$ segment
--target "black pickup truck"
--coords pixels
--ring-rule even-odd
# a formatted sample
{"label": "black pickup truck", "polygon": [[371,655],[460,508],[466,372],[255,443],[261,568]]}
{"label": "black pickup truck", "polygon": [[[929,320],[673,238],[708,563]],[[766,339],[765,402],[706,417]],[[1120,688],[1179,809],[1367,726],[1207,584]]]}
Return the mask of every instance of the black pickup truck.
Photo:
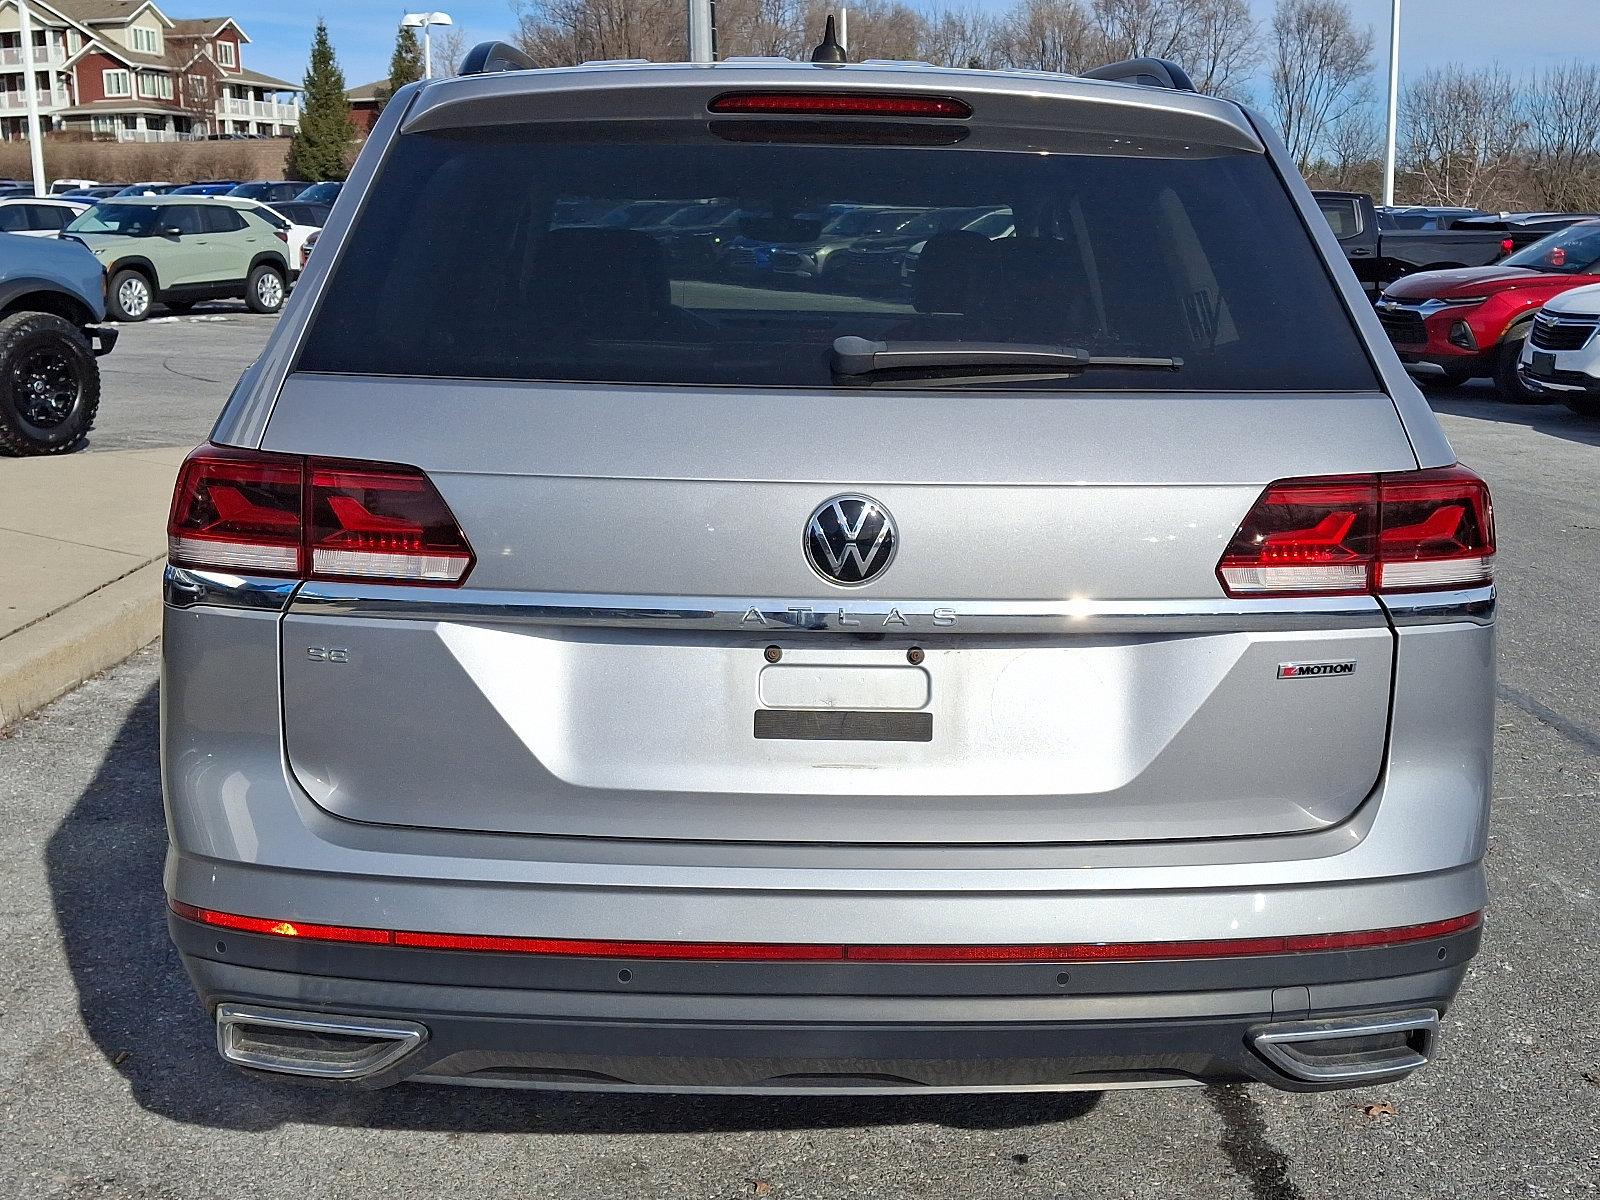
{"label": "black pickup truck", "polygon": [[[1367,292],[1375,297],[1389,284],[1400,277],[1422,271],[1491,265],[1502,257],[1559,229],[1562,225],[1489,216],[1464,219],[1442,229],[1382,229],[1372,197],[1362,192],[1318,191],[1313,194]],[[1564,218],[1548,215],[1558,222]]]}

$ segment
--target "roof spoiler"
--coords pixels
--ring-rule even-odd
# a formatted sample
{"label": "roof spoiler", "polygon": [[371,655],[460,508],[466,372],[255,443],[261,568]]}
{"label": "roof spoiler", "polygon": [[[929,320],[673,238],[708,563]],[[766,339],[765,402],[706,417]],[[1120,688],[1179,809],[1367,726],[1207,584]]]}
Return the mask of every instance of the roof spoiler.
{"label": "roof spoiler", "polygon": [[1189,76],[1180,66],[1168,60],[1150,57],[1142,57],[1109,64],[1084,72],[1082,78],[1122,82],[1177,91],[1193,92],[1197,90]]}
{"label": "roof spoiler", "polygon": [[536,69],[537,65],[533,59],[517,47],[501,41],[489,41],[480,43],[467,53],[459,67],[458,74],[464,76],[516,70],[527,70]]}

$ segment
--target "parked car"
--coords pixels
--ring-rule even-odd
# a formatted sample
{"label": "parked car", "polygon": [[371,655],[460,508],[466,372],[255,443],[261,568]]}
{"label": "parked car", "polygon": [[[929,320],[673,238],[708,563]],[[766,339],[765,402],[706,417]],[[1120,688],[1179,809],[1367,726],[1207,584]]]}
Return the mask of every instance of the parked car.
{"label": "parked car", "polygon": [[1582,416],[1600,417],[1600,318],[1600,282],[1566,291],[1550,299],[1537,313],[1521,349],[1518,366],[1521,381],[1529,393],[1540,398],[1562,402]]}
{"label": "parked car", "polygon": [[297,276],[306,256],[304,248],[307,240],[325,224],[327,212],[323,206],[293,202],[274,205],[257,205],[254,211],[282,234],[287,246],[291,278]]}
{"label": "parked car", "polygon": [[94,425],[100,399],[100,376],[96,357],[111,351],[118,332],[98,325],[105,317],[104,271],[100,263],[79,244],[0,233],[0,454],[12,456],[62,454],[81,445]]}
{"label": "parked car", "polygon": [[170,194],[175,195],[197,195],[208,196],[227,195],[241,183],[236,180],[217,180],[196,182],[175,188]]}
{"label": "parked car", "polygon": [[273,210],[292,222],[313,229],[319,229],[325,225],[331,213],[331,205],[324,203],[293,201],[275,203],[270,206]]}
{"label": "parked car", "polygon": [[114,197],[121,198],[168,194],[178,186],[172,182],[152,181],[128,184],[115,193]]}
{"label": "parked car", "polygon": [[88,202],[70,200],[62,197],[30,197],[0,198],[0,232],[14,233],[37,237],[55,237],[73,220],[90,206]]}
{"label": "parked car", "polygon": [[898,232],[924,213],[922,208],[874,206],[853,206],[824,220],[810,219],[803,215],[795,218],[757,218],[743,222],[743,233],[722,246],[721,265],[728,274],[745,280],[800,283],[827,277],[834,257],[864,238]]}
{"label": "parked car", "polygon": [[1548,230],[1501,222],[1489,227],[1475,226],[1470,216],[1451,222],[1448,228],[1382,228],[1370,195],[1355,192],[1315,191],[1317,202],[1364,288],[1374,296],[1395,280],[1419,272],[1488,265],[1548,234]]}
{"label": "parked car", "polygon": [[329,180],[316,183],[306,187],[294,198],[299,201],[312,203],[325,204],[331,206],[341,192],[343,185],[342,181]]}
{"label": "parked car", "polygon": [[1493,214],[1464,218],[1455,223],[1457,228],[1471,230],[1509,231],[1523,235],[1522,245],[1582,221],[1596,219],[1600,214],[1584,213],[1519,212]]}
{"label": "parked car", "polygon": [[1469,207],[1433,206],[1388,206],[1378,205],[1376,209],[1379,230],[1431,230],[1451,228],[1461,219],[1488,215],[1485,210]]}
{"label": "parked car", "polygon": [[238,184],[226,194],[232,197],[268,203],[295,200],[309,185],[303,181],[254,181]]}
{"label": "parked car", "polygon": [[124,185],[113,184],[80,189],[55,194],[61,199],[85,201],[91,203],[96,203],[101,200],[110,198],[121,192]]}
{"label": "parked car", "polygon": [[838,286],[875,292],[896,291],[909,286],[911,275],[905,268],[913,248],[924,246],[929,238],[939,233],[957,229],[966,229],[981,236],[1003,236],[1006,230],[1014,229],[1014,220],[1008,208],[945,208],[929,209],[892,232],[871,234],[855,239],[850,246],[836,253],[829,266],[829,278]]}
{"label": "parked car", "polygon": [[1391,284],[1377,304],[1378,315],[1405,365],[1424,385],[1455,386],[1471,378],[1492,376],[1502,396],[1515,402],[1539,399],[1518,377],[1517,364],[1537,310],[1560,293],[1595,283],[1600,276],[1600,219],[1574,224],[1529,246],[1493,266],[1418,274]]}
{"label": "parked car", "polygon": [[99,186],[99,182],[91,179],[73,178],[61,178],[52,181],[49,187],[50,194],[57,195]]}
{"label": "parked car", "polygon": [[271,314],[282,306],[290,276],[287,236],[261,216],[255,203],[222,197],[162,197],[104,201],[77,218],[62,234],[84,243],[105,266],[108,276],[108,310],[117,321],[145,320],[155,302],[181,313],[203,299],[243,298],[252,311]]}
{"label": "parked car", "polygon": [[[258,358],[178,477],[170,525],[161,701],[170,929],[225,1059],[249,1070],[367,1089],[405,1080],[598,1089],[872,1092],[1070,1088],[1251,1080],[1307,1091],[1397,1079],[1425,1062],[1479,942],[1495,699],[1491,513],[1486,485],[1463,467],[1344,271],[1323,256],[1289,156],[1265,122],[1147,59],[1081,78],[896,64],[593,65],[551,72],[496,44],[469,52],[462,77],[421,83],[408,113],[385,110],[352,174],[362,195]],[[813,276],[782,290],[678,276],[652,235],[630,227],[554,227],[572,199],[726,198],[779,222],[838,203],[906,214],[950,206],[1021,213],[1015,237],[930,236],[910,298],[844,295]]]}

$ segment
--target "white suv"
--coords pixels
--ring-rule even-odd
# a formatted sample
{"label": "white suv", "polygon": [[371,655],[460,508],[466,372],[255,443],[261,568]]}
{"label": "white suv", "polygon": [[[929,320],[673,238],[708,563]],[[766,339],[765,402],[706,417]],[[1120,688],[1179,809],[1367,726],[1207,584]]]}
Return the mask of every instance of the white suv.
{"label": "white suv", "polygon": [[1524,343],[1518,365],[1518,376],[1535,395],[1560,401],[1581,415],[1600,418],[1600,336],[1600,284],[1566,291],[1547,302],[1535,317],[1530,334]]}

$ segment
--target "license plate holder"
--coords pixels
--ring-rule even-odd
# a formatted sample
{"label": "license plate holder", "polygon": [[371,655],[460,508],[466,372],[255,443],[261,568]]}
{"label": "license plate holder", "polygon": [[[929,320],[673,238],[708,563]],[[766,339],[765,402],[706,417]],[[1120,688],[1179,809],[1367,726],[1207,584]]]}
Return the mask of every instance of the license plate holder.
{"label": "license plate holder", "polygon": [[1534,351],[1531,356],[1531,373],[1541,376],[1553,376],[1557,370],[1556,363],[1556,355],[1551,352]]}

